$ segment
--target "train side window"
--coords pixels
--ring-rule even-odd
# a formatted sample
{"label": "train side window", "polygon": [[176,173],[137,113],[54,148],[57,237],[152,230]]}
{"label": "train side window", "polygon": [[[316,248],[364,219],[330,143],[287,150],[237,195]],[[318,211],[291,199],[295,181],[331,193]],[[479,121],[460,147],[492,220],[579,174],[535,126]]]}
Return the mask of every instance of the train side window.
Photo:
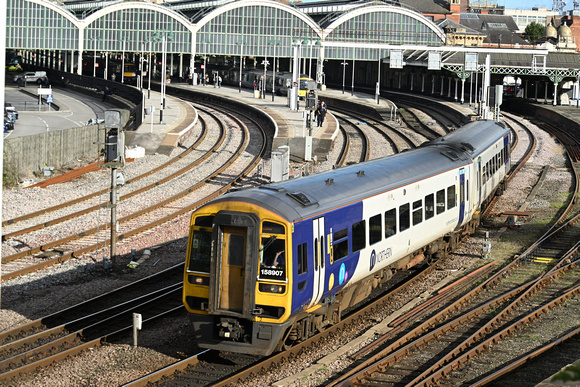
{"label": "train side window", "polygon": [[487,181],[487,164],[483,166],[482,173],[483,178],[482,180],[484,185]]}
{"label": "train side window", "polygon": [[308,252],[307,246],[308,248],[307,243],[303,243],[297,246],[297,274],[299,275],[303,274],[307,272],[307,250]]}
{"label": "train side window", "polygon": [[449,186],[447,189],[447,208],[450,209],[455,207],[456,205],[456,188],[454,184],[453,186]]}
{"label": "train side window", "polygon": [[363,249],[366,245],[365,236],[365,220],[357,222],[352,225],[352,249],[353,253]]}
{"label": "train side window", "polygon": [[443,189],[436,192],[436,208],[437,208],[436,212],[438,215],[444,212],[445,212],[445,190]]}
{"label": "train side window", "polygon": [[382,240],[382,231],[381,214],[379,214],[374,216],[369,219],[369,245],[372,245]]}
{"label": "train side window", "polygon": [[344,229],[333,233],[333,260],[336,261],[345,257],[348,256],[349,247],[348,244],[348,229]]}
{"label": "train side window", "polygon": [[423,211],[422,200],[418,200],[418,201],[413,202],[413,207],[412,218],[413,226],[414,226],[421,223],[423,219]]}
{"label": "train side window", "polygon": [[426,196],[425,197],[425,220],[432,218],[434,216],[435,208],[434,198],[434,194],[430,194]]}
{"label": "train side window", "polygon": [[389,238],[391,236],[396,234],[396,225],[397,227],[396,220],[396,209],[392,209],[386,212],[385,213],[385,238]]}
{"label": "train side window", "polygon": [[409,204],[405,204],[399,207],[399,229],[401,232],[409,228],[410,226],[410,206]]}

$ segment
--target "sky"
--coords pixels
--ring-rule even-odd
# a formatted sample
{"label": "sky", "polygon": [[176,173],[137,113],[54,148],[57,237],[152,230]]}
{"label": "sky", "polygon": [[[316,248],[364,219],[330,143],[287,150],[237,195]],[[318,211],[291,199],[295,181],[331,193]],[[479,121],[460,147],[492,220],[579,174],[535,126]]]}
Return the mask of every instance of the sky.
{"label": "sky", "polygon": [[[536,7],[547,8],[551,11],[553,4],[553,0],[496,0],[498,5],[503,6],[507,9],[531,9],[532,7]],[[566,10],[573,8],[573,0],[563,0],[567,5],[563,8]],[[484,2],[480,0],[478,1]]]}

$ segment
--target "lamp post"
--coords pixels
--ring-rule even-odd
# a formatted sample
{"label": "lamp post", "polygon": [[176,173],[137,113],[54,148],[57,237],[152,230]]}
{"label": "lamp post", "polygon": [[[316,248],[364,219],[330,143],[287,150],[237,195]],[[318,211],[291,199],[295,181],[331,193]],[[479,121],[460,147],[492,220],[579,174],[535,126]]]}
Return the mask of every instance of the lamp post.
{"label": "lamp post", "polygon": [[276,68],[276,46],[280,46],[282,44],[278,42],[269,42],[268,44],[273,46],[273,56],[272,77],[272,102],[274,101],[275,95],[275,88]]}
{"label": "lamp post", "polygon": [[263,80],[261,86],[261,98],[265,99],[266,89],[266,75],[267,67],[269,64],[269,63],[265,56],[264,62],[263,60],[262,63],[264,65],[264,69]]}
{"label": "lamp post", "polygon": [[245,41],[237,41],[236,44],[240,46],[240,63],[239,82],[239,93],[241,93],[242,81],[242,77],[243,57],[243,45],[247,44],[246,43]]}
{"label": "lamp post", "polygon": [[97,49],[96,45],[97,45],[96,41],[102,41],[102,38],[99,36],[95,36],[97,37],[91,37],[90,40],[93,41],[94,49],[94,56],[93,73],[93,77],[96,77],[97,59]]}
{"label": "lamp post", "polygon": [[[355,60],[353,56],[352,78],[351,89],[351,95],[354,95],[354,87],[355,69]],[[354,54],[353,55],[354,57]]]}
{"label": "lamp post", "polygon": [[381,72],[380,74],[381,55],[381,51],[379,48],[378,53],[378,70],[376,88],[376,100],[378,105],[380,102],[379,98],[380,94],[380,80]]}
{"label": "lamp post", "polygon": [[346,93],[345,92],[345,69],[348,64],[348,62],[344,61],[340,64],[343,66],[343,75],[342,90],[342,94]]}
{"label": "lamp post", "polygon": [[122,42],[122,58],[121,77],[121,83],[124,83],[125,62],[125,46],[126,42],[130,41],[129,38],[125,37],[123,37],[118,40]]}
{"label": "lamp post", "polygon": [[204,58],[203,56],[204,61],[203,78],[203,85],[204,87],[207,86],[206,81],[206,74],[207,56],[207,43],[210,43],[206,40],[202,40],[202,42],[204,45]]}
{"label": "lamp post", "polygon": [[168,41],[173,41],[173,36],[174,36],[173,32],[163,31],[162,38],[161,37],[162,45],[162,61],[161,84],[161,89],[160,112],[160,124],[164,123],[163,122],[163,110],[165,107],[166,102],[165,98],[166,94],[166,74],[167,68],[166,70],[167,45]]}
{"label": "lamp post", "polygon": [[151,82],[151,69],[152,43],[152,39],[150,38],[145,38],[145,42],[148,42],[149,47],[148,52],[148,58],[147,62],[148,66],[147,73],[148,71],[148,99],[150,99],[150,95],[151,89],[150,90]]}

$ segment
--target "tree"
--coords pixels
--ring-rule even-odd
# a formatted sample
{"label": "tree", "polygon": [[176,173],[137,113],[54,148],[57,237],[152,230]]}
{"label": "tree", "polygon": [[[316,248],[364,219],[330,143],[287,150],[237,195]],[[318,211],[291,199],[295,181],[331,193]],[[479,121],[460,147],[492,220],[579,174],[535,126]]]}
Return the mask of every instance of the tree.
{"label": "tree", "polygon": [[524,33],[524,37],[529,41],[533,43],[537,42],[537,40],[544,36],[545,26],[539,23],[533,22],[532,22],[526,26]]}

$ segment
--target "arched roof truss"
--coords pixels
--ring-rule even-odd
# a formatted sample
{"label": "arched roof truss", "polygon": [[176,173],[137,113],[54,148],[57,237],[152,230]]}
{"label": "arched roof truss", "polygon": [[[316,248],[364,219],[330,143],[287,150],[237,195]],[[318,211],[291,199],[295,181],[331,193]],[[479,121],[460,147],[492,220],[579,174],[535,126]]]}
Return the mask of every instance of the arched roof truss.
{"label": "arched roof truss", "polygon": [[274,55],[287,57],[292,55],[292,41],[302,41],[315,42],[321,39],[321,32],[319,26],[309,17],[294,8],[276,1],[266,0],[242,0],[229,3],[218,8],[209,13],[197,23],[196,52],[203,54],[220,55],[231,55],[235,53],[251,56],[270,56]]}
{"label": "arched roof truss", "polygon": [[78,20],[71,14],[57,5],[46,1],[36,0],[7,0],[6,37],[6,47],[20,49],[72,50],[78,48],[79,26]]}
{"label": "arched roof truss", "polygon": [[174,11],[152,3],[142,2],[122,2],[104,8],[88,16],[83,22],[85,26],[83,47],[87,50],[111,51],[115,52],[126,51],[138,52],[149,49],[149,42],[157,45],[152,47],[152,51],[162,51],[161,43],[164,37],[167,41],[167,53],[191,53],[192,43],[193,27],[186,18]]}
{"label": "arched roof truss", "polygon": [[359,60],[373,60],[379,58],[379,50],[370,48],[356,48],[356,44],[364,43],[368,44],[411,45],[417,45],[438,46],[443,44],[445,40],[445,34],[438,26],[422,15],[405,8],[386,5],[374,5],[370,6],[361,6],[346,13],[335,20],[325,28],[323,34],[325,42],[344,42],[353,43],[353,47],[325,47],[325,58],[333,59],[353,58]]}

